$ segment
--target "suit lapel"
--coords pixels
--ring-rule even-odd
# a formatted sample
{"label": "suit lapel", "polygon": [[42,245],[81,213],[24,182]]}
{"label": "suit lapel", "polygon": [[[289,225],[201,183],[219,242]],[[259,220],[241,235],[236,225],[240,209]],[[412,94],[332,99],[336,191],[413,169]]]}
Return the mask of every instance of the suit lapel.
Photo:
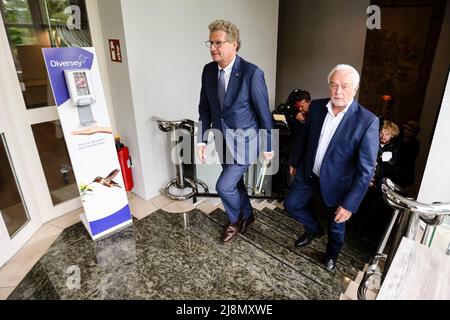
{"label": "suit lapel", "polygon": [[313,131],[315,134],[312,139],[314,148],[312,149],[316,151],[315,152],[314,155],[317,151],[317,150],[320,138],[321,131],[324,123],[325,118],[328,112],[328,110],[326,107],[326,103],[324,107],[323,105],[320,110],[318,115],[317,122],[314,124],[311,123],[311,126],[314,127],[320,127],[320,130],[315,130]]}
{"label": "suit lapel", "polygon": [[224,101],[224,111],[231,106],[236,96],[242,80],[241,69],[241,58],[237,55],[231,72],[229,81]]}
{"label": "suit lapel", "polygon": [[218,90],[219,81],[218,77],[219,73],[219,68],[216,62],[212,64],[208,71],[207,75],[208,91],[208,97],[210,100],[211,107],[218,112],[220,112],[220,106]]}
{"label": "suit lapel", "polygon": [[344,116],[334,134],[331,140],[323,159],[323,163],[326,159],[332,152],[338,143],[342,142],[342,136],[345,130],[352,126],[352,121],[354,121],[355,114],[356,108],[356,103],[355,99]]}
{"label": "suit lapel", "polygon": [[221,110],[220,105],[220,103],[218,97],[218,66],[216,62],[210,69],[208,75],[208,79],[209,77],[208,83],[211,83],[210,92],[211,92],[211,96],[213,100],[212,103],[215,108],[220,111]]}

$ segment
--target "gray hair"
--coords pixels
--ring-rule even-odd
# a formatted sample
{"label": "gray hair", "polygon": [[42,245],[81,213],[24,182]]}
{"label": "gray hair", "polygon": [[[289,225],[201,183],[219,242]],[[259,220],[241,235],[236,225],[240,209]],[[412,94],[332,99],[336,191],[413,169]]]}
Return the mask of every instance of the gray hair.
{"label": "gray hair", "polygon": [[330,84],[330,79],[334,73],[341,70],[350,71],[352,74],[352,78],[353,84],[357,87],[359,86],[360,78],[360,76],[357,70],[353,67],[347,64],[340,64],[333,68],[332,71],[329,73],[328,78],[328,84]]}
{"label": "gray hair", "polygon": [[239,30],[234,23],[224,20],[214,20],[208,27],[211,33],[214,31],[219,30],[226,32],[226,37],[227,41],[234,42],[238,43],[237,44],[236,52],[240,50],[241,44],[239,32]]}

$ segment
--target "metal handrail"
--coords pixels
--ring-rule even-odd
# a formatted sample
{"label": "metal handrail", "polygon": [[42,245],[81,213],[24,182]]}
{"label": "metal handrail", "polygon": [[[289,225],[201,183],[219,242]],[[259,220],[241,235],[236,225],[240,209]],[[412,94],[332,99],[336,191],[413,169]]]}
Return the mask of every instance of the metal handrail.
{"label": "metal handrail", "polygon": [[409,198],[401,194],[402,190],[389,179],[384,177],[383,182],[381,188],[385,199],[390,205],[400,209],[406,209],[410,211],[418,214],[421,219],[429,225],[435,226],[441,224],[445,215],[450,215],[450,203],[444,203],[436,202],[431,204],[427,204],[416,201]]}
{"label": "metal handrail", "polygon": [[[198,185],[202,187],[205,193],[209,193],[208,185],[202,181],[196,178],[192,179],[187,178],[184,173],[183,160],[181,156],[181,147],[179,142],[177,130],[184,130],[188,132],[191,137],[192,137],[195,131],[195,123],[193,120],[187,119],[172,121],[165,120],[155,116],[151,119],[156,121],[160,130],[167,133],[171,132],[171,140],[175,151],[174,155],[175,157],[174,161],[176,173],[176,178],[170,181],[165,187],[164,192],[167,197],[173,200],[186,200],[195,197],[198,193]],[[175,187],[180,190],[184,190],[187,187],[193,190],[190,193],[184,194],[176,194],[171,192],[171,187]]]}
{"label": "metal handrail", "polygon": [[186,130],[191,136],[194,132],[195,123],[193,120],[187,119],[172,121],[164,120],[160,118],[156,117],[153,117],[153,120],[157,122],[158,124],[159,129],[164,132],[170,132],[175,129],[181,129]]}
{"label": "metal handrail", "polygon": [[[379,284],[381,284],[382,273],[378,265],[379,261],[386,261],[387,255],[383,253],[389,237],[393,229],[398,216],[401,209],[396,209],[393,214],[390,222],[387,229],[385,231],[381,241],[376,251],[375,256],[371,258],[367,269],[364,274],[360,284],[359,285],[357,294],[359,300],[365,300],[366,294],[368,289],[373,289],[374,285],[370,285],[376,282]],[[376,281],[372,280],[376,277]],[[374,289],[379,289],[378,287]]]}
{"label": "metal handrail", "polygon": [[[385,232],[375,255],[370,261],[368,269],[365,272],[362,280],[358,288],[358,299],[365,300],[367,291],[373,282],[373,277],[378,277],[380,287],[383,275],[379,270],[378,263],[381,259],[385,261],[388,257],[392,261],[392,256],[397,248],[392,248],[390,257],[383,253],[384,249],[393,229],[393,226],[398,219],[400,210],[405,213],[413,213],[411,217],[405,232],[407,237],[414,237],[419,223],[417,216],[429,226],[435,226],[440,225],[443,221],[445,215],[450,215],[450,203],[442,203],[436,202],[431,204],[427,204],[416,201],[406,196],[404,191],[389,179],[384,177],[381,187],[384,200],[392,207],[396,209],[389,225]],[[385,274],[390,264],[387,263],[383,271]]]}

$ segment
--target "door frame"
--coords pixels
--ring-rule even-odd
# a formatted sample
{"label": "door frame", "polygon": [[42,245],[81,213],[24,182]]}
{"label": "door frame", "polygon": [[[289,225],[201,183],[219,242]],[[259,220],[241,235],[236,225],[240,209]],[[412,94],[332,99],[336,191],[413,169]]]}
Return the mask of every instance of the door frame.
{"label": "door frame", "polygon": [[[18,188],[26,211],[28,216],[28,221],[11,238],[0,213],[0,267],[8,261],[33,235],[42,225],[42,220],[38,213],[33,198],[35,194],[28,185],[27,172],[24,161],[21,158],[21,153],[18,140],[10,123],[11,120],[7,112],[0,106],[0,111],[2,115],[0,122],[0,134],[4,134],[6,144],[5,149],[7,150],[9,159],[11,163],[11,168],[18,184]],[[4,94],[4,82],[0,80],[0,104],[4,106],[3,102]]]}
{"label": "door frame", "polygon": [[0,112],[1,116],[0,123],[0,132],[4,132],[16,176],[30,219],[26,225],[10,239],[3,220],[0,214],[0,245],[2,249],[0,253],[0,267],[10,259],[36,232],[43,224],[62,215],[82,207],[82,203],[79,197],[54,206],[51,197],[32,130],[31,125],[37,123],[57,120],[59,118],[56,106],[52,106],[28,110],[26,108],[14,63],[2,16],[0,15],[0,63]]}

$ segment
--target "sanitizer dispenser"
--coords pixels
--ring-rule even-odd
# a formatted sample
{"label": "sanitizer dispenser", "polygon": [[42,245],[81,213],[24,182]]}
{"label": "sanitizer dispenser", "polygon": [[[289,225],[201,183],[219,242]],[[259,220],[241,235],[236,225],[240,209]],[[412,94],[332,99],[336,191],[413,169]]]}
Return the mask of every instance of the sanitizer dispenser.
{"label": "sanitizer dispenser", "polygon": [[93,91],[93,83],[91,75],[90,70],[86,69],[80,69],[76,70],[64,70],[67,85],[71,99],[73,105],[78,108],[79,121],[82,126],[87,126],[95,124],[96,122],[93,117],[91,106],[95,101],[95,97]]}

